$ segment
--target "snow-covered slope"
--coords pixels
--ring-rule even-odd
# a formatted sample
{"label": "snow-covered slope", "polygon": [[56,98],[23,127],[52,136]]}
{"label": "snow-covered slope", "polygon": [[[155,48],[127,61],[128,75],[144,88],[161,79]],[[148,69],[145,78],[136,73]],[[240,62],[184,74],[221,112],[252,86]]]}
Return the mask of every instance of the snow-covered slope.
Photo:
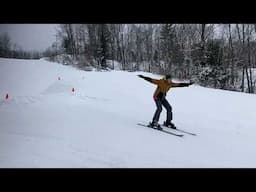
{"label": "snow-covered slope", "polygon": [[[44,60],[24,60],[6,59],[0,58],[0,167],[108,167],[121,168],[132,167],[147,167],[154,168],[159,167],[182,168],[228,167],[256,167],[256,132],[255,127],[256,107],[256,96],[247,94],[203,88],[195,85],[185,88],[177,88],[170,90],[167,97],[173,107],[174,121],[178,128],[197,133],[197,136],[186,135],[181,138],[170,135],[151,129],[136,125],[138,123],[146,123],[151,120],[156,107],[151,97],[156,86],[137,77],[136,74],[144,74],[151,77],[160,78],[160,76],[147,73],[114,71],[108,72],[90,72],[80,71],[71,67],[49,62]],[[164,109],[161,115],[160,122],[164,122],[166,115]],[[9,100],[4,99],[7,92],[9,96]],[[76,92],[71,92],[73,87]]]}

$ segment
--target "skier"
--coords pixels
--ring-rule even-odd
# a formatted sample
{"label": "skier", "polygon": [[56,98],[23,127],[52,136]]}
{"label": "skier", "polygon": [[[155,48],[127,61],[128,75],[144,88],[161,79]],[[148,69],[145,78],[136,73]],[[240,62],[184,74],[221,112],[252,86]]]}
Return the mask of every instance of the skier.
{"label": "skier", "polygon": [[171,76],[172,75],[168,74],[163,77],[163,78],[158,80],[156,79],[152,79],[152,78],[141,75],[138,75],[139,77],[144,79],[145,80],[157,85],[157,87],[154,93],[153,98],[156,104],[157,108],[153,117],[153,119],[151,123],[150,122],[150,127],[161,129],[160,125],[158,123],[160,115],[162,111],[162,105],[166,108],[167,112],[167,118],[165,122],[164,121],[164,126],[166,126],[170,128],[176,129],[175,125],[172,122],[173,115],[172,114],[172,108],[166,98],[166,94],[169,90],[170,88],[177,87],[185,87],[189,86],[193,84],[193,82],[187,83],[174,83],[171,78]]}

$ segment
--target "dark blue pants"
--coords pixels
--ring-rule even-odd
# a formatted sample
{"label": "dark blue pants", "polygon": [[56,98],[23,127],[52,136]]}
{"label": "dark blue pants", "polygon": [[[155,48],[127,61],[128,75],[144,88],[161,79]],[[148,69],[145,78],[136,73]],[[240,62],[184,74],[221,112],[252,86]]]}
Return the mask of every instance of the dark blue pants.
{"label": "dark blue pants", "polygon": [[153,120],[153,122],[158,122],[159,120],[160,115],[162,111],[162,105],[164,106],[167,111],[167,117],[166,122],[171,122],[173,117],[172,112],[172,108],[168,101],[167,101],[165,97],[161,98],[163,99],[156,99],[155,101],[157,108],[154,115]]}

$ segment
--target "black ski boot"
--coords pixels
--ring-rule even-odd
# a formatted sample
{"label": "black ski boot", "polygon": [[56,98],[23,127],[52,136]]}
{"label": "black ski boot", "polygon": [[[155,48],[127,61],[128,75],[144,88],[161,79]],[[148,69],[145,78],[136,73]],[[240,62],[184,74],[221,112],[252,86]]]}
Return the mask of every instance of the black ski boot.
{"label": "black ski boot", "polygon": [[169,128],[176,129],[176,127],[172,122],[168,122],[164,121],[163,125]]}
{"label": "black ski boot", "polygon": [[150,122],[149,125],[150,127],[155,129],[162,130],[162,127],[156,122]]}

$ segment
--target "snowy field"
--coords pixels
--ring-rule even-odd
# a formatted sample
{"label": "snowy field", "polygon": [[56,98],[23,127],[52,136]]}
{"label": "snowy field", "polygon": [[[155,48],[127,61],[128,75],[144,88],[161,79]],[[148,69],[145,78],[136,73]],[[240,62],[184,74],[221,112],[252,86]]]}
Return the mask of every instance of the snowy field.
{"label": "snowy field", "polygon": [[[186,135],[181,138],[137,125],[137,123],[146,123],[151,120],[155,109],[155,104],[152,98],[155,86],[137,77],[137,74],[143,74],[151,77],[160,78],[162,77],[148,73],[115,71],[107,72],[89,72],[81,71],[71,67],[42,60],[20,60],[0,58],[0,168],[127,168],[247,168],[256,167],[256,124],[255,120],[256,114],[256,95],[205,88],[195,85],[189,87],[171,89],[167,97],[173,108],[174,122],[178,128],[192,132],[198,136]],[[166,116],[164,108],[160,119],[160,123],[164,121]],[[8,92],[10,98],[4,99]]]}

